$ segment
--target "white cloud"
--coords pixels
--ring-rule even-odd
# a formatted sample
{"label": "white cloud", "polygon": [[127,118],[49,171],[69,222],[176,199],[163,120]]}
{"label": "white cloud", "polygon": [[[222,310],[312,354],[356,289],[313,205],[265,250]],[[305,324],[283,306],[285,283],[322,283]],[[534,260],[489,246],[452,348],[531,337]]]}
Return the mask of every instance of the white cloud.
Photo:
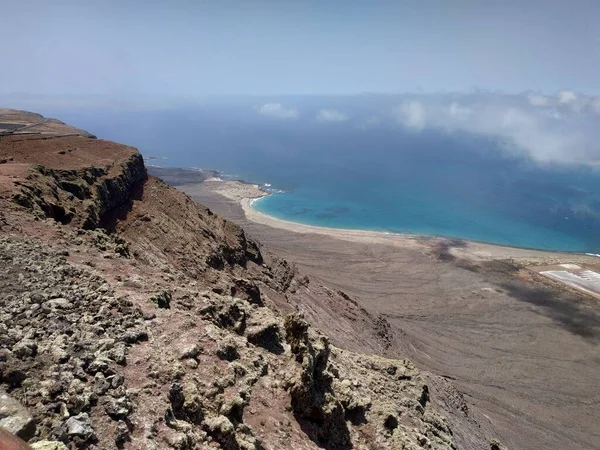
{"label": "white cloud", "polygon": [[[596,131],[597,116],[592,111],[600,113],[600,99],[592,99],[585,96],[564,92],[548,102],[531,102],[531,95],[521,96],[513,96],[498,94],[453,96],[435,95],[425,95],[402,102],[394,111],[397,122],[406,128],[418,132],[426,128],[436,129],[450,132],[461,131],[499,139],[509,151],[525,153],[535,160],[542,161],[582,162],[600,158],[600,130]],[[561,101],[560,110],[556,110],[553,105]],[[548,107],[540,108],[541,103]]]}
{"label": "white cloud", "polygon": [[334,109],[322,109],[317,113],[316,119],[321,122],[342,122],[348,120],[348,116]]}
{"label": "white cloud", "polygon": [[592,111],[593,112],[600,115],[600,97],[596,97],[592,99],[591,100],[589,104]]}
{"label": "white cloud", "polygon": [[532,106],[542,107],[551,105],[551,100],[549,97],[539,94],[532,93],[532,94],[527,95],[527,99]]}
{"label": "white cloud", "polygon": [[580,113],[587,107],[590,102],[590,98],[584,95],[579,95],[572,91],[568,90],[564,90],[557,93],[556,96],[559,105],[570,108],[572,110],[578,113]]}
{"label": "white cloud", "polygon": [[299,115],[297,109],[293,108],[285,108],[282,104],[278,103],[268,103],[256,108],[259,114],[271,117],[285,119],[297,119]]}
{"label": "white cloud", "polygon": [[402,103],[396,110],[398,121],[406,127],[419,131],[425,127],[426,123],[426,113],[425,108],[421,102],[416,100],[410,100]]}
{"label": "white cloud", "polygon": [[558,100],[559,104],[570,104],[576,102],[578,97],[577,96],[573,91],[565,90],[564,90],[557,93],[556,96]]}
{"label": "white cloud", "polygon": [[579,94],[571,90],[563,90],[558,92],[553,96],[547,96],[535,93],[531,93],[527,95],[527,99],[530,105],[537,107],[550,108],[562,110],[569,109],[574,112],[578,113],[582,113],[588,110],[600,113],[600,100],[596,104],[597,99],[581,94]]}

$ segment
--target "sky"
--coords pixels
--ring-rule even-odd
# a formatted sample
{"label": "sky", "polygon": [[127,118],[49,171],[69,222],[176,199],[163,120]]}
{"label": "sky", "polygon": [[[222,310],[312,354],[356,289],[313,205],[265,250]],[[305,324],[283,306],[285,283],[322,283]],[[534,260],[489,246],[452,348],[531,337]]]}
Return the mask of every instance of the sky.
{"label": "sky", "polygon": [[[591,95],[600,95],[600,1],[594,0],[453,0],[331,0],[301,1],[234,0],[212,1],[186,0],[53,0],[0,0],[2,54],[0,76],[0,94],[21,93],[52,95],[154,95],[181,97],[198,97],[216,95],[353,94],[369,92],[388,93],[423,93],[487,91],[514,93],[529,91],[551,94],[564,90]],[[332,111],[324,111],[322,120],[344,120]]]}
{"label": "sky", "polygon": [[0,104],[44,112],[37,105],[91,106],[106,105],[122,109],[133,108],[181,107],[187,100],[205,104],[213,99],[252,99],[239,105],[243,113],[276,123],[358,127],[366,131],[392,125],[407,133],[422,133],[432,129],[449,133],[467,133],[499,139],[505,151],[520,152],[537,161],[600,163],[600,0],[159,0],[22,0],[18,1],[0,0],[0,40],[3,44],[0,72]]}
{"label": "sky", "polygon": [[494,139],[499,145],[498,150],[521,156],[540,162],[589,163],[600,164],[600,96],[589,96],[569,90],[561,90],[554,94],[546,95],[532,91],[516,94],[480,91],[468,93],[417,93],[413,94],[352,96],[341,101],[333,97],[316,98],[309,104],[302,101],[302,97],[283,98],[280,102],[271,102],[253,106],[255,115],[272,122],[310,124],[319,127],[347,126],[367,131],[387,130],[391,128],[414,134],[426,133],[432,130],[451,135],[465,133]]}

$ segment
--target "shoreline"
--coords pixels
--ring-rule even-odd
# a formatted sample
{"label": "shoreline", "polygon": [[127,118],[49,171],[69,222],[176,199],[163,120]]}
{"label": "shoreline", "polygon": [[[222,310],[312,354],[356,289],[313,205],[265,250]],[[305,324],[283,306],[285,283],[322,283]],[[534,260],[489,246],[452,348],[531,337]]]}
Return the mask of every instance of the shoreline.
{"label": "shoreline", "polygon": [[[263,189],[261,185],[244,181],[232,181],[212,178],[204,181],[197,185],[214,193],[225,197],[239,204],[248,220],[257,224],[303,234],[309,233],[323,235],[347,241],[391,245],[397,247],[430,248],[436,245],[447,246],[454,256],[479,260],[505,258],[533,258],[537,260],[555,257],[560,258],[598,260],[598,256],[588,255],[582,251],[572,251],[550,250],[513,246],[448,236],[425,235],[397,232],[336,228],[305,224],[281,219],[264,213],[251,206],[255,201],[273,194]],[[189,192],[195,190],[191,185],[187,185]],[[452,245],[453,241],[460,244]]]}
{"label": "shoreline", "polygon": [[[239,204],[248,220],[255,223],[298,233],[311,233],[325,235],[340,239],[353,241],[389,244],[393,242],[402,247],[411,246],[423,246],[452,238],[447,238],[399,233],[391,233],[379,231],[343,229],[309,225],[280,219],[261,212],[252,207],[252,203],[257,200],[273,194],[264,190],[260,185],[242,181],[230,181],[212,178],[204,181],[195,186],[201,189],[206,189],[211,192],[222,196]],[[194,185],[178,186],[193,196],[195,189]]]}
{"label": "shoreline", "polygon": [[255,201],[270,195],[270,193],[265,193],[261,197],[243,198],[239,200],[241,206],[247,219],[256,223],[299,233],[311,233],[320,234],[347,240],[367,242],[372,242],[375,240],[381,240],[388,244],[391,241],[420,244],[429,243],[446,239],[454,239],[439,237],[413,234],[354,229],[349,229],[328,227],[305,224],[281,219],[261,212],[252,206]]}
{"label": "shoreline", "polygon": [[[351,229],[320,226],[285,220],[269,215],[258,210],[252,206],[255,201],[273,194],[267,193],[264,196],[256,198],[241,199],[240,203],[246,215],[249,219],[259,223],[267,224],[254,219],[254,217],[268,221],[269,225],[281,222],[281,226],[275,227],[291,230],[295,226],[310,229],[308,232],[327,234],[338,232],[341,234],[354,234],[375,235],[382,238],[391,237],[395,237],[426,241],[456,241],[463,242],[468,245],[475,244],[498,247],[509,249],[540,252],[555,254],[595,257],[600,257],[595,254],[581,251],[553,250],[516,246],[451,236],[424,234],[420,234],[404,232],[391,232],[372,230]],[[248,214],[252,214],[253,218],[248,217]]]}
{"label": "shoreline", "polygon": [[[543,271],[562,271],[561,264],[576,264],[583,269],[600,273],[600,259],[582,255],[520,249],[440,238],[321,228],[273,218],[255,209],[263,207],[254,200],[268,195],[258,187],[231,182],[210,181],[202,184],[181,186],[191,197],[240,226],[250,238],[260,242],[268,263],[271,257],[283,258],[309,278],[310,284],[299,289],[306,293],[321,286],[330,286],[343,292],[375,318],[381,318],[386,336],[391,336],[391,347],[384,351],[413,360],[417,366],[431,373],[448,377],[464,395],[470,414],[484,419],[484,423],[506,428],[506,418],[511,417],[509,435],[517,434],[512,425],[520,427],[517,435],[528,437],[522,447],[538,445],[541,439],[572,419],[580,428],[580,435],[589,440],[595,410],[582,409],[581,399],[597,390],[598,363],[593,343],[600,339],[598,299],[585,292],[539,273]],[[326,315],[309,303],[300,305],[300,312],[314,319],[336,324],[344,310],[337,305]],[[557,432],[556,437],[548,438],[550,448],[565,446],[558,439],[568,442],[572,437]],[[562,399],[559,405],[554,402],[557,395]],[[572,370],[565,372],[567,363]]]}
{"label": "shoreline", "polygon": [[[253,185],[264,194],[260,196],[243,198],[239,200],[241,207],[248,220],[264,225],[299,233],[314,233],[342,239],[365,242],[381,241],[388,244],[393,241],[405,243],[410,242],[422,245],[429,244],[437,244],[452,241],[464,243],[466,248],[480,247],[478,250],[496,248],[503,249],[507,251],[543,253],[549,255],[555,255],[597,258],[599,257],[582,251],[551,250],[526,247],[521,247],[450,236],[417,234],[411,233],[339,228],[305,224],[278,218],[264,213],[252,206],[255,201],[272,195],[272,193],[265,192],[257,185]],[[454,247],[453,251],[460,250],[460,247]]]}

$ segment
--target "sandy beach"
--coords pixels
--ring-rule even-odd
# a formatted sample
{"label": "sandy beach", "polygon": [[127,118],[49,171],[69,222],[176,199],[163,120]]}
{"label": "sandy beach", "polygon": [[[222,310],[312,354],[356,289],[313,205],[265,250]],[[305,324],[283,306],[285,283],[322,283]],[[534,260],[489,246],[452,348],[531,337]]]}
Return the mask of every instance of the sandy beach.
{"label": "sandy beach", "polygon": [[325,235],[335,238],[357,242],[372,243],[376,243],[405,246],[416,246],[423,245],[421,242],[434,240],[435,238],[422,237],[416,235],[389,233],[361,230],[339,229],[309,225],[288,221],[276,218],[263,213],[252,207],[252,205],[256,198],[240,198],[240,204],[246,217],[253,222],[271,227],[283,229],[298,233],[313,233]]}
{"label": "sandy beach", "polygon": [[386,355],[397,358],[411,358],[420,368],[450,379],[467,402],[470,415],[511,449],[600,449],[600,360],[597,349],[600,342],[600,301],[539,274],[538,269],[558,264],[577,264],[588,269],[599,270],[599,258],[584,255],[531,250],[447,239],[316,227],[284,221],[263,214],[251,207],[251,200],[266,195],[258,186],[232,182],[213,181],[177,187],[216,212],[243,226],[248,233],[262,242],[264,249],[286,258],[311,277],[312,281],[343,290],[371,314],[386,319],[394,339]]}
{"label": "sandy beach", "polygon": [[430,248],[434,246],[446,245],[450,242],[455,242],[448,250],[453,256],[475,260],[490,260],[512,258],[528,263],[554,264],[566,258],[570,261],[583,261],[589,265],[600,267],[600,258],[582,254],[549,251],[512,247],[465,240],[401,233],[333,228],[310,225],[280,219],[263,213],[252,206],[255,201],[270,194],[261,189],[260,185],[244,183],[237,181],[225,181],[218,179],[210,179],[205,181],[200,185],[187,185],[180,187],[192,195],[200,193],[212,192],[239,203],[247,220],[260,225],[303,234],[312,233],[348,241],[369,244],[377,244],[390,245],[396,247]]}

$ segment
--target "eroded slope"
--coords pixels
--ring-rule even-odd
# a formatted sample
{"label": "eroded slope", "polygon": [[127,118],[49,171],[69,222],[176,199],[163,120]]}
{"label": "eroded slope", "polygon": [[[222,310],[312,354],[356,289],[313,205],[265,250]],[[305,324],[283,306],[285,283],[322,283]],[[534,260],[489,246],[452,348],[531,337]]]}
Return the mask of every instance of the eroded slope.
{"label": "eroded slope", "polygon": [[[0,139],[0,254],[0,290],[1,334],[0,381],[3,389],[29,409],[36,430],[26,436],[33,442],[45,439],[61,441],[71,448],[382,448],[455,448],[454,438],[446,420],[436,411],[428,384],[412,363],[353,353],[349,348],[383,352],[393,336],[386,335],[386,324],[365,312],[347,295],[310,281],[285,260],[268,256],[239,228],[146,173],[140,155],[132,148],[76,136],[40,140],[11,136]],[[309,322],[331,334],[330,340],[309,326]],[[487,446],[483,438],[476,437],[473,441]]]}

